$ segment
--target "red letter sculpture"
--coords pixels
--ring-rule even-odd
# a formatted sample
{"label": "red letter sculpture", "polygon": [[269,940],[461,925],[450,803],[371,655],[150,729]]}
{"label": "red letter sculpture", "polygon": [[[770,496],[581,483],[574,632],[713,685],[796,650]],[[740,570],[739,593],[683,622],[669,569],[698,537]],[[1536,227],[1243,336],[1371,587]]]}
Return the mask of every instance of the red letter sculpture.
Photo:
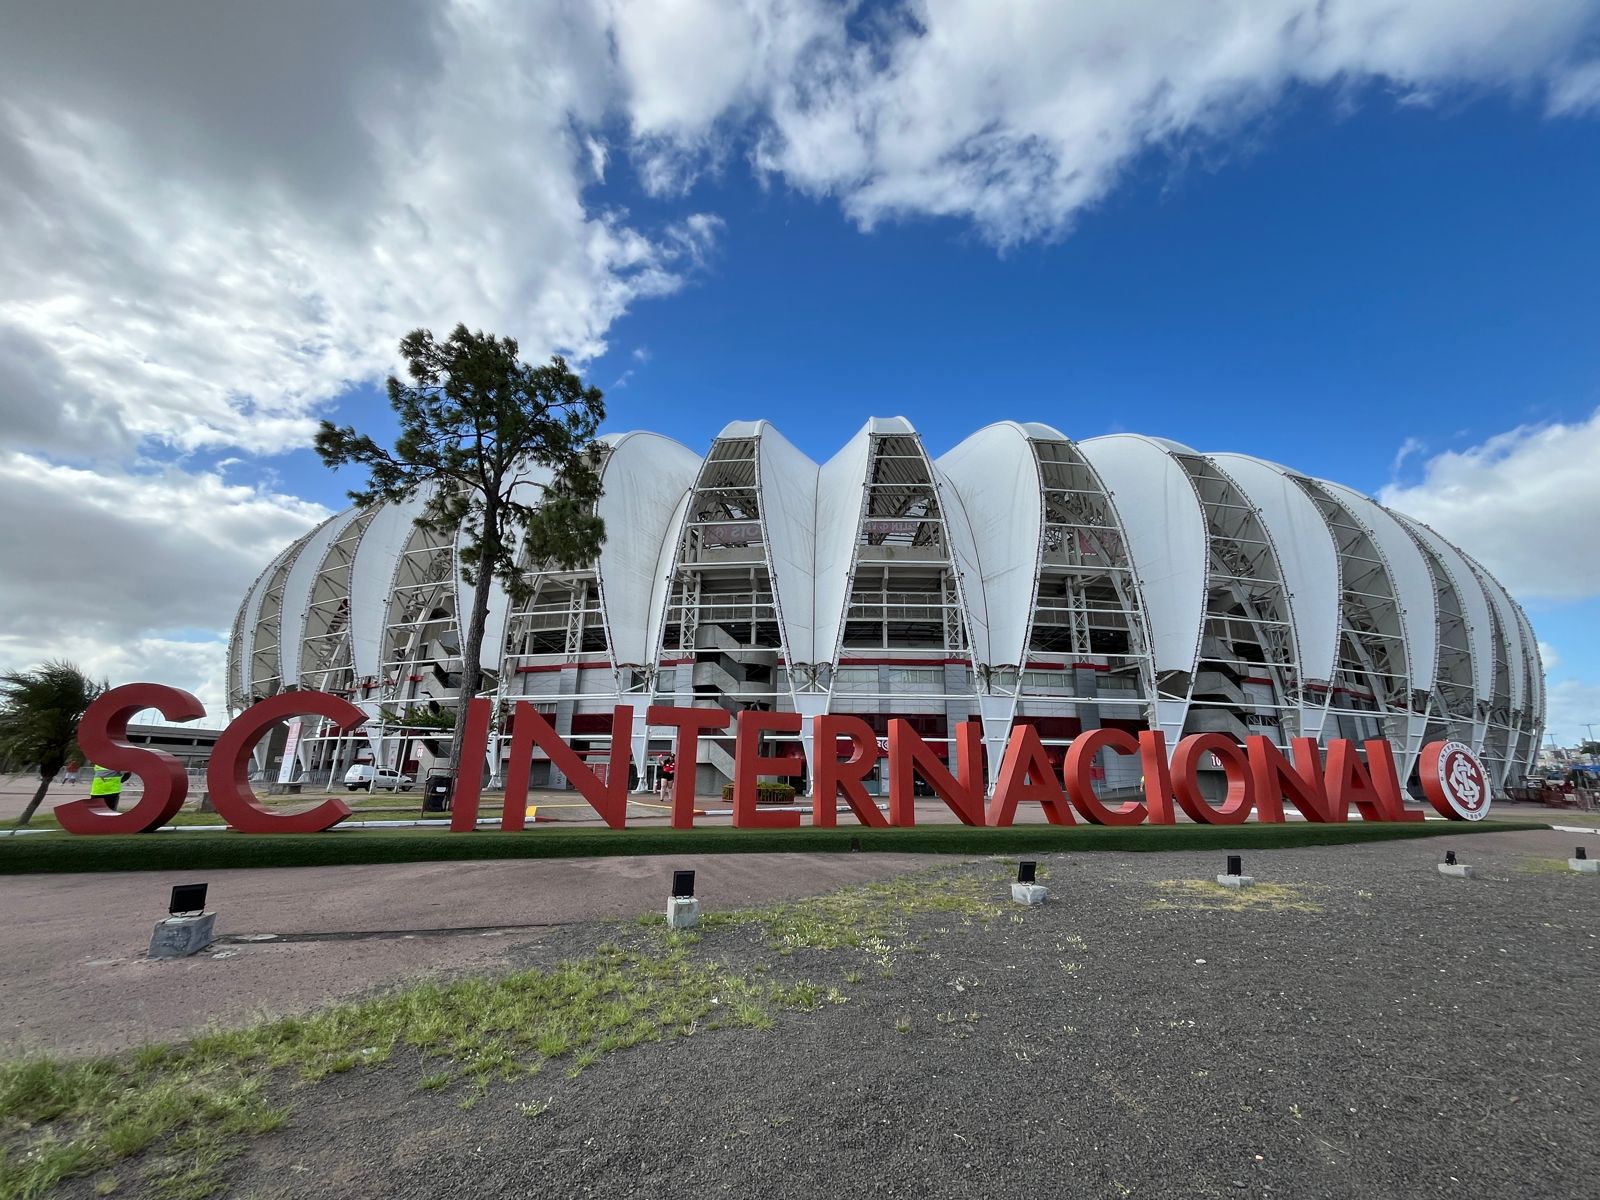
{"label": "red letter sculpture", "polygon": [[1329,811],[1327,791],[1321,771],[1319,746],[1313,738],[1297,738],[1293,740],[1293,763],[1264,735],[1250,735],[1247,739],[1247,756],[1254,787],[1255,805],[1259,822],[1284,823],[1285,817],[1283,803],[1286,798],[1311,822],[1343,821],[1342,810]]}
{"label": "red letter sculpture", "polygon": [[[1193,820],[1199,823],[1224,825],[1242,823],[1247,819],[1254,801],[1250,768],[1241,747],[1222,733],[1199,733],[1182,738],[1175,750],[1172,763],[1173,784],[1178,803]],[[1228,782],[1226,801],[1221,807],[1213,807],[1202,794],[1198,782],[1198,769],[1201,755],[1213,753],[1221,763]]]}
{"label": "red letter sculpture", "polygon": [[1096,755],[1101,748],[1108,748],[1119,755],[1133,755],[1139,753],[1139,743],[1129,733],[1113,728],[1099,728],[1083,732],[1071,742],[1063,764],[1063,779],[1069,799],[1090,823],[1102,825],[1129,826],[1142,823],[1148,817],[1146,804],[1131,801],[1115,809],[1108,809],[1094,792],[1091,775]]}
{"label": "red letter sculpture", "polygon": [[1014,726],[1005,751],[994,795],[988,806],[987,823],[992,826],[1011,826],[1017,805],[1022,799],[1041,803],[1049,824],[1076,824],[1035,728],[1031,724]]}
{"label": "red letter sculpture", "polygon": [[672,827],[678,829],[693,828],[698,734],[702,731],[727,728],[731,721],[730,713],[720,708],[696,708],[684,709],[667,706],[649,706],[646,715],[647,725],[672,725],[678,730],[674,753],[678,761],[675,773],[672,803]]}
{"label": "red letter sculpture", "polygon": [[957,727],[956,746],[959,782],[903,718],[889,720],[888,738],[890,767],[890,820],[893,825],[907,827],[915,825],[914,778],[919,774],[965,825],[984,825],[981,727],[974,721],[963,722]]}
{"label": "red letter sculpture", "polygon": [[159,684],[137,683],[112,688],[91,702],[78,727],[78,745],[91,764],[136,774],[143,780],[144,792],[138,803],[126,812],[112,812],[88,798],[57,805],[53,811],[62,827],[73,834],[127,834],[153,831],[167,822],[181,809],[187,795],[187,776],[181,763],[174,756],[160,751],[131,747],[125,739],[129,719],[143,709],[154,708],[169,720],[189,721],[206,715],[198,699],[190,693]]}
{"label": "red letter sculpture", "polygon": [[[475,831],[480,803],[483,772],[481,766],[486,760],[489,730],[493,709],[493,703],[486,698],[474,698],[468,702],[462,725],[463,747],[461,757],[462,768],[454,788],[451,801],[451,832]],[[480,763],[480,770],[468,770],[469,763]]]}
{"label": "red letter sculpture", "polygon": [[626,826],[629,740],[632,723],[632,707],[619,705],[613,711],[611,751],[607,782],[602,784],[592,769],[563,741],[545,716],[530,703],[520,702],[515,706],[501,827],[503,831],[519,831],[525,828],[527,790],[534,745],[544,750],[557,770],[562,772],[610,827],[620,829]]}
{"label": "red letter sculpture", "polygon": [[368,720],[366,713],[348,701],[319,691],[283,692],[249,707],[225,729],[214,746],[207,776],[212,802],[218,813],[236,830],[246,833],[310,833],[326,831],[350,815],[351,809],[341,800],[331,798],[310,809],[293,813],[276,813],[261,805],[248,784],[252,750],[275,722],[293,717],[311,715],[329,719],[340,731],[356,729]]}
{"label": "red letter sculpture", "polygon": [[[835,827],[837,799],[841,793],[861,824],[874,827],[887,827],[888,820],[865,790],[864,780],[880,755],[871,726],[858,717],[839,715],[818,715],[813,722],[813,740],[816,769],[812,789],[812,824],[816,827]],[[841,761],[837,756],[839,739],[848,739],[852,745],[851,757]]]}
{"label": "red letter sculpture", "polygon": [[1138,738],[1149,823],[1170,825],[1175,824],[1172,783],[1164,733],[1159,730],[1146,730],[1139,733]]}
{"label": "red letter sculpture", "polygon": [[760,755],[760,737],[766,731],[800,734],[802,726],[802,716],[794,712],[743,711],[737,715],[737,726],[733,791],[733,826],[740,828],[797,828],[801,822],[799,809],[763,810],[758,808],[758,778],[762,776],[797,777],[804,771],[804,758],[798,751],[768,757]]}

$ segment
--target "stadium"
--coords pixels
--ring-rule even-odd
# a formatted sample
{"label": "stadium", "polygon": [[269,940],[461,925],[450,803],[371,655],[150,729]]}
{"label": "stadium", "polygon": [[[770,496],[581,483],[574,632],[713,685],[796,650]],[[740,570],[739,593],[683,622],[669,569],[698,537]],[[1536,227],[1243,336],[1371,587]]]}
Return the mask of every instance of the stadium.
{"label": "stadium", "polygon": [[[1545,716],[1544,676],[1532,628],[1518,603],[1474,559],[1426,526],[1345,487],[1243,454],[1204,454],[1165,439],[1123,433],[1075,442],[1046,424],[993,423],[936,459],[904,418],[873,418],[828,462],[817,465],[765,421],[730,423],[704,456],[653,432],[607,435],[599,507],[608,538],[592,568],[566,572],[527,562],[528,600],[514,604],[496,587],[483,646],[484,689],[503,714],[485,766],[492,785],[502,773],[513,703],[533,703],[574,747],[596,759],[609,752],[613,705],[633,705],[632,782],[649,787],[670,732],[645,726],[647,704],[859,714],[881,735],[897,716],[942,752],[959,722],[980,721],[989,763],[997,764],[1013,724],[1032,724],[1056,761],[1076,734],[1097,727],[1164,730],[1169,748],[1185,733],[1263,734],[1284,748],[1296,737],[1389,740],[1404,779],[1413,777],[1419,748],[1438,737],[1464,741],[1479,753],[1498,792],[1532,768]],[[448,748],[469,592],[457,566],[458,543],[416,526],[426,492],[405,503],[342,511],[286,548],[262,572],[239,607],[229,645],[230,708],[294,688],[346,696],[372,718],[356,735],[307,728],[278,778],[335,783],[358,761],[425,774]],[[701,739],[696,767],[699,790],[713,793],[733,775],[731,736]],[[1106,753],[1097,774],[1108,793],[1138,785],[1138,763]],[[281,770],[283,733],[258,750],[263,773]],[[535,787],[567,786],[549,761],[534,762]],[[518,486],[536,497],[540,477],[532,470]]]}

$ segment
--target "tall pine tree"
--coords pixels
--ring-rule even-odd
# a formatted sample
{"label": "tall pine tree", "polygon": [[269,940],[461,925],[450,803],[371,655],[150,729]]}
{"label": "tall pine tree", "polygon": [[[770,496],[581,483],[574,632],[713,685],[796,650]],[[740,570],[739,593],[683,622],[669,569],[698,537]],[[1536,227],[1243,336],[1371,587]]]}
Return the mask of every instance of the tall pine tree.
{"label": "tall pine tree", "polygon": [[[463,623],[461,683],[457,691],[458,715],[482,685],[481,653],[491,588],[497,578],[516,600],[527,594],[518,559],[570,571],[594,560],[606,535],[594,506],[600,494],[598,429],[604,415],[602,392],[584,384],[559,355],[539,367],[520,362],[517,342],[458,326],[443,343],[423,328],[409,333],[399,345],[411,382],[389,377],[386,388],[401,429],[391,450],[351,427],[323,422],[314,442],[319,455],[329,468],[352,464],[368,470],[368,486],[348,493],[356,504],[393,503],[409,499],[426,486],[434,489],[417,524],[450,541],[464,530],[460,560],[463,580],[473,587],[471,607]],[[463,724],[459,720],[448,763],[453,777],[461,770]],[[522,474],[531,465],[550,469],[552,482],[534,485]],[[533,486],[541,493],[534,504],[513,496],[513,489]]]}

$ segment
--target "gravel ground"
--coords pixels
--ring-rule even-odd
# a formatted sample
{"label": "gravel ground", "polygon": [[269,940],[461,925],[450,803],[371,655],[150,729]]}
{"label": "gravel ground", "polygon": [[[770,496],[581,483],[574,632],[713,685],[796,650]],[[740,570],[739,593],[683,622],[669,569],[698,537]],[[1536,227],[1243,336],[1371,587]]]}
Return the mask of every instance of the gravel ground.
{"label": "gravel ground", "polygon": [[[693,953],[775,980],[837,986],[848,1001],[777,1013],[774,1029],[716,1030],[611,1054],[572,1080],[557,1070],[494,1088],[469,1112],[457,1106],[462,1092],[417,1090],[432,1065],[412,1059],[286,1089],[296,1114],[233,1167],[229,1195],[268,1197],[631,1196],[1267,1196],[1596,1195],[1600,1163],[1593,1136],[1600,1044],[1593,1013],[1600,996],[1600,879],[1566,873],[1563,860],[1582,834],[1524,833],[1463,837],[1455,847],[1481,874],[1468,882],[1439,875],[1440,841],[1251,853],[1244,866],[1268,888],[1237,912],[1165,882],[1214,877],[1217,855],[1053,856],[1041,859],[1053,897],[1042,909],[1003,908],[988,922],[920,920],[873,956],[858,950],[775,952],[752,926],[708,928]],[[513,964],[536,965],[583,953],[602,939],[660,940],[653,929],[600,923],[572,925],[510,951]],[[969,863],[940,869],[980,875],[1005,897],[1005,864]],[[517,1105],[550,1105],[530,1118]]]}

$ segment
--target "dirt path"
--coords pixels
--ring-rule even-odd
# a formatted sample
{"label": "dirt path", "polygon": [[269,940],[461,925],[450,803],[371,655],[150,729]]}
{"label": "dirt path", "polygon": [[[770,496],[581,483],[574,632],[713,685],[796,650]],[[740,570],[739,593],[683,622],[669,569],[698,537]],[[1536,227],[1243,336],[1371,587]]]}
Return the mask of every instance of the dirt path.
{"label": "dirt path", "polygon": [[[709,909],[814,894],[866,879],[882,878],[935,860],[917,855],[684,855],[668,859],[626,858],[217,871],[204,873],[221,940],[210,952],[180,961],[150,961],[145,957],[152,927],[165,914],[170,887],[189,878],[151,872],[0,877],[0,1055],[35,1047],[69,1051],[107,1050],[181,1037],[214,1023],[234,1024],[260,1012],[287,1014],[427,972],[502,967],[509,945],[543,935],[537,927],[633,916],[665,907],[673,868],[697,870],[697,890]],[[397,936],[255,943],[236,940],[254,934],[307,935],[375,931]],[[471,931],[441,937],[427,932],[454,927]]]}

